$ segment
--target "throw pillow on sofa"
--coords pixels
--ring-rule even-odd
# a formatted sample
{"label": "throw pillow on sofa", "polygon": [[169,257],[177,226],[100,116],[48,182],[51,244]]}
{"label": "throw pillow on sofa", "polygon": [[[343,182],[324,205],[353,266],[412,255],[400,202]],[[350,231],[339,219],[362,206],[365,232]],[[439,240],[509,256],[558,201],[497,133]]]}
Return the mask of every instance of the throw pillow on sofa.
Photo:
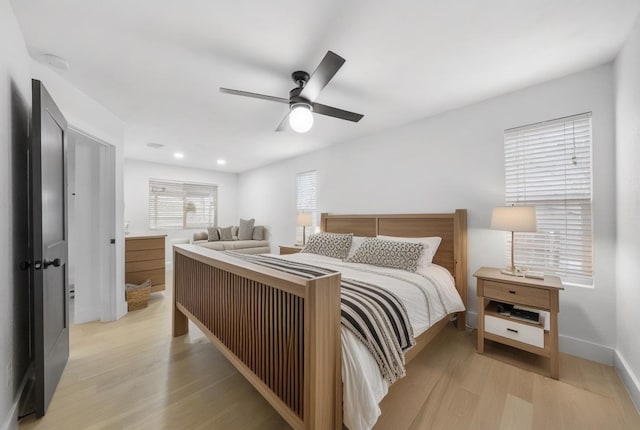
{"label": "throw pillow on sofa", "polygon": [[265,230],[264,226],[254,226],[252,235],[252,239],[255,240],[264,240],[265,238]]}
{"label": "throw pillow on sofa", "polygon": [[207,240],[210,242],[215,241],[219,241],[220,239],[220,233],[217,227],[208,227],[207,230],[208,236]]}
{"label": "throw pillow on sofa", "polygon": [[233,240],[233,231],[234,227],[233,226],[229,226],[229,227],[220,228],[220,240],[225,241],[229,241]]}
{"label": "throw pillow on sofa", "polygon": [[244,220],[245,219],[240,219],[239,225],[238,236],[238,240],[252,240],[253,236],[253,231],[255,219]]}

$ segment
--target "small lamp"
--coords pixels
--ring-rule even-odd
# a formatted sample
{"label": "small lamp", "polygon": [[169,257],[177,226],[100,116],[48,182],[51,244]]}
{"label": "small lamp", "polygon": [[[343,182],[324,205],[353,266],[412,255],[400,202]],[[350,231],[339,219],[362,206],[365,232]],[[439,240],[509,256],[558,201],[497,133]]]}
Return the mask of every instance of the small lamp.
{"label": "small lamp", "polygon": [[517,272],[514,261],[514,249],[515,245],[514,238],[514,232],[537,232],[536,212],[535,207],[517,206],[510,206],[508,207],[497,207],[493,209],[491,223],[491,229],[507,231],[511,231],[511,266],[500,273],[516,276]]}
{"label": "small lamp", "polygon": [[310,226],[313,224],[312,213],[310,212],[299,212],[297,215],[297,225],[303,227],[303,245],[305,245],[306,237],[306,226]]}

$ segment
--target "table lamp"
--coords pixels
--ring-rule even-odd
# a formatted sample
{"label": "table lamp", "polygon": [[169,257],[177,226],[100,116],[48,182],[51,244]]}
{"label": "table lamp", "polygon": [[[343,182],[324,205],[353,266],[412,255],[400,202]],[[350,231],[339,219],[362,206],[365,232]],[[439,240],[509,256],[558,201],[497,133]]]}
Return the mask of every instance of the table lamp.
{"label": "table lamp", "polygon": [[313,224],[312,213],[310,212],[299,212],[297,215],[297,225],[303,227],[303,243],[301,244],[305,245],[306,237],[306,226],[312,226]]}
{"label": "table lamp", "polygon": [[491,223],[491,229],[511,232],[511,266],[501,271],[501,273],[514,276],[518,274],[514,261],[514,249],[515,245],[514,238],[514,232],[537,232],[536,212],[535,207],[519,206],[509,206],[507,207],[497,207],[493,209]]}

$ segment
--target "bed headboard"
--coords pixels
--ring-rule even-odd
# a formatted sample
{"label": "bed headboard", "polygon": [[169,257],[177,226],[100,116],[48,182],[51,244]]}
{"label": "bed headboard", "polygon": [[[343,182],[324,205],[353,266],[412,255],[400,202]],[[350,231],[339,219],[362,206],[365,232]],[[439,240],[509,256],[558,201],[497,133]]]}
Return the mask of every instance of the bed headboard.
{"label": "bed headboard", "polygon": [[456,287],[466,306],[467,299],[467,209],[457,209],[454,213],[434,214],[402,214],[362,215],[342,215],[325,213],[321,213],[321,232],[352,233],[356,236],[370,236],[383,235],[403,237],[426,237],[437,236],[441,237],[442,241],[432,262],[448,269],[456,279]]}

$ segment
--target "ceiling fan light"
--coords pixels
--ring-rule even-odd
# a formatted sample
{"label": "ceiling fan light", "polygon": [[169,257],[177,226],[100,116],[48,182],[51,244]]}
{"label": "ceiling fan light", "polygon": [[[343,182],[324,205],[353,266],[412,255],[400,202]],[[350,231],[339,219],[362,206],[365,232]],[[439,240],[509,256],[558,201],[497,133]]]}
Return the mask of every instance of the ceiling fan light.
{"label": "ceiling fan light", "polygon": [[293,130],[299,133],[306,133],[312,128],[314,120],[312,115],[310,106],[304,104],[294,105],[289,115],[289,124]]}

